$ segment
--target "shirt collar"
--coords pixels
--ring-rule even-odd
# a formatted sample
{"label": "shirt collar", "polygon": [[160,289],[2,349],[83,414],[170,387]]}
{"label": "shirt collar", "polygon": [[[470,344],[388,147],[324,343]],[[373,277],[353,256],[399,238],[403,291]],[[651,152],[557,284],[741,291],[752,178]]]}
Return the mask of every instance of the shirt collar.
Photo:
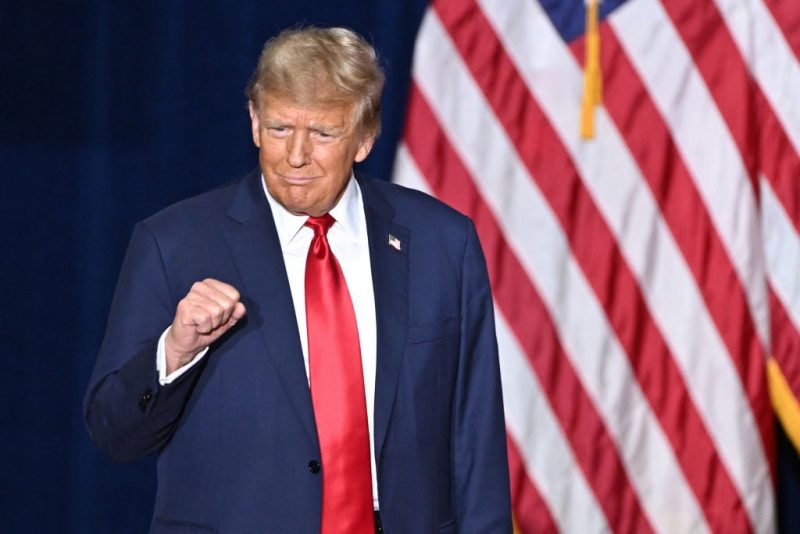
{"label": "shirt collar", "polygon": [[[348,238],[358,240],[362,239],[362,233],[366,231],[360,188],[352,173],[350,179],[338,203],[330,210],[330,214],[337,221],[331,229],[340,228]],[[262,188],[269,204],[277,230],[281,246],[285,247],[293,240],[304,226],[308,216],[304,215],[295,215],[287,210],[268,192],[264,178],[262,173],[261,178]]]}

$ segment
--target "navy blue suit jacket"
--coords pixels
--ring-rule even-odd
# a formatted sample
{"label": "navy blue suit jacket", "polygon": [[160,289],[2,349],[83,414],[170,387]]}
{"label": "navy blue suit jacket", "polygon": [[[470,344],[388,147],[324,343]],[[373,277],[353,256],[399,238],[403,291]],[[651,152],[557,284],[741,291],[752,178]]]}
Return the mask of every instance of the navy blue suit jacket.
{"label": "navy blue suit jacket", "polygon": [[[136,226],[120,274],[105,337],[85,399],[85,421],[98,448],[116,460],[129,461],[157,452],[158,487],[151,532],[318,532],[320,523],[321,475],[312,463],[320,458],[313,412],[289,286],[276,229],[260,183],[258,170],[242,179],[166,209]],[[511,524],[504,424],[491,294],[483,255],[471,220],[426,195],[391,184],[359,178],[365,207],[377,317],[377,361],[374,422],[380,505],[384,528],[390,533],[463,532],[511,532]],[[236,286],[248,311],[245,319],[214,344],[200,363],[171,385],[159,386],[155,364],[157,339],[174,318],[175,308],[194,282],[210,277]],[[399,251],[388,243],[390,233],[402,242]]]}

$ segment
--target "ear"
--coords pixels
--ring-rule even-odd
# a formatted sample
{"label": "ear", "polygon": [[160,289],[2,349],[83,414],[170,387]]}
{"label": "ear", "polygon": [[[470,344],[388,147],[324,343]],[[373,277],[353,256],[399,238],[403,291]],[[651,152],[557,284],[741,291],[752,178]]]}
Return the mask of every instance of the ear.
{"label": "ear", "polygon": [[248,101],[248,107],[250,116],[251,124],[251,129],[253,140],[255,146],[260,148],[260,122],[257,110],[255,105],[252,101]]}
{"label": "ear", "polygon": [[374,143],[375,139],[375,135],[370,133],[363,136],[359,144],[357,152],[354,159],[356,163],[362,162],[370,153]]}

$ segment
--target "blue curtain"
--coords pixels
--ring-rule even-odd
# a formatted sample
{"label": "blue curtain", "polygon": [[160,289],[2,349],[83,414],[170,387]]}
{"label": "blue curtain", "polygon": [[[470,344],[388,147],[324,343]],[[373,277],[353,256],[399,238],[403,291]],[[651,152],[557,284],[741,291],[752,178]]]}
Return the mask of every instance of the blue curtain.
{"label": "blue curtain", "polygon": [[134,223],[171,203],[244,174],[257,165],[243,91],[265,40],[287,26],[314,24],[348,26],[368,37],[382,53],[387,75],[383,134],[362,170],[373,176],[388,179],[404,111],[413,41],[427,1],[211,1],[165,1],[110,2],[96,1],[0,2],[0,171],[3,203],[2,294],[3,370],[0,380],[0,532],[146,532],[156,487],[152,460],[117,466],[99,454],[89,440],[81,419],[81,402],[103,333],[108,308],[125,247]]}
{"label": "blue curtain", "polygon": [[[146,532],[156,489],[152,459],[129,465],[112,464],[92,447],[81,421],[81,401],[100,342],[122,255],[134,223],[169,204],[243,174],[256,166],[243,92],[263,42],[283,28],[299,24],[346,25],[369,37],[382,53],[388,77],[384,101],[384,132],[362,170],[375,177],[388,179],[404,113],[413,43],[427,0],[251,1],[157,1],[119,2],[115,1],[0,2],[0,170],[3,197],[0,266],[3,312],[0,324],[3,368],[0,381],[0,532]],[[800,502],[800,469],[796,453],[780,438],[781,520],[788,531],[800,531],[800,512],[791,504]]]}

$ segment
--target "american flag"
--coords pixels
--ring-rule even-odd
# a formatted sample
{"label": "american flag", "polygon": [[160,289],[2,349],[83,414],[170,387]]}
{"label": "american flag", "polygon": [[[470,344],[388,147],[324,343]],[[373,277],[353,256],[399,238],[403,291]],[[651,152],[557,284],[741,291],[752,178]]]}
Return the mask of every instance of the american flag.
{"label": "american flag", "polygon": [[[585,31],[587,7],[582,0],[436,0],[428,9],[418,33],[406,125],[396,161],[394,181],[431,193],[473,218],[486,253],[495,299],[516,526],[520,532],[772,532],[776,529],[773,407],[796,445],[800,445],[800,149],[800,4],[795,0],[606,0],[600,4],[596,30]],[[581,108],[593,61],[599,65],[601,103],[587,112],[593,122],[593,138],[581,137]],[[585,46],[593,38],[600,48]]]}

